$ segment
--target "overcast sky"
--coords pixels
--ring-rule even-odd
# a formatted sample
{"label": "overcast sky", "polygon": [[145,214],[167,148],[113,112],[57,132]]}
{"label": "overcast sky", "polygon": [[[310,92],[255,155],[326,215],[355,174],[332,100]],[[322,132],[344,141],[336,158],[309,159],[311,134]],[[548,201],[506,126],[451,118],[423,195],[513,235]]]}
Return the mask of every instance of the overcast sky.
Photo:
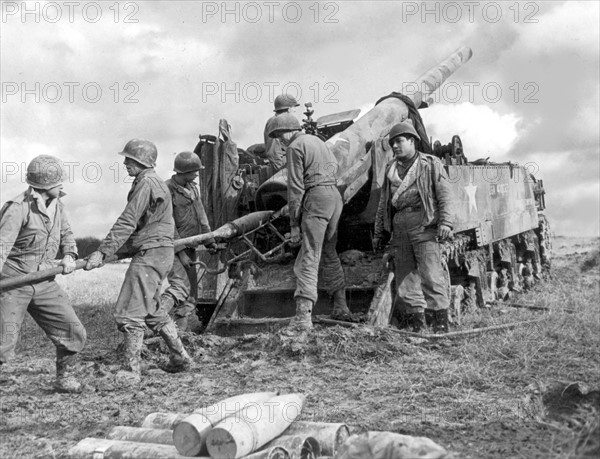
{"label": "overcast sky", "polygon": [[239,2],[82,2],[2,2],[1,59],[2,101],[1,109],[2,203],[26,189],[23,173],[26,163],[39,154],[54,154],[69,163],[71,174],[65,201],[76,236],[104,236],[124,206],[129,185],[119,152],[131,137],[148,138],[159,146],[158,173],[166,180],[171,174],[174,153],[193,149],[200,134],[217,134],[218,120],[225,117],[233,127],[233,138],[242,149],[261,141],[265,121],[272,113],[273,97],[284,90],[298,96],[301,103],[313,102],[316,116],[357,108],[367,111],[379,97],[398,90],[461,46],[470,46],[474,57],[449,79],[430,108],[421,111],[429,135],[445,144],[456,134],[461,136],[467,157],[526,163],[544,180],[549,217],[556,235],[599,236],[599,136],[599,3],[594,1],[568,2]]}

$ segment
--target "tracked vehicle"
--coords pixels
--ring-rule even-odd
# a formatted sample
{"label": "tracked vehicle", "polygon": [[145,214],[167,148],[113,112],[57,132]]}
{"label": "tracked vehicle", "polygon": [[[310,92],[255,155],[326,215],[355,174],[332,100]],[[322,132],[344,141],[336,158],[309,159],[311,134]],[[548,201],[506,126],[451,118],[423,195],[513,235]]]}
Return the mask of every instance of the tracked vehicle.
{"label": "tracked vehicle", "polygon": [[[272,219],[249,233],[230,241],[218,257],[204,257],[201,262],[197,309],[199,317],[207,329],[221,333],[241,333],[278,326],[294,314],[293,293],[295,286],[292,269],[295,252],[284,236],[289,229],[285,211],[287,196],[287,170],[274,171],[261,155],[260,144],[241,151],[231,140],[227,123],[222,119],[219,136],[201,136],[195,150],[206,166],[201,179],[202,196],[213,228],[249,212],[270,210],[274,212]],[[438,156],[444,163],[454,191],[454,239],[443,242],[444,262],[451,286],[451,300],[454,319],[459,321],[462,311],[509,297],[511,293],[532,286],[550,266],[550,234],[548,222],[544,214],[545,204],[543,183],[532,175],[527,167],[514,162],[495,163],[487,159],[469,160],[478,154],[464,149],[460,137],[454,135],[448,144],[424,142],[419,150]],[[349,307],[354,312],[366,312],[383,277],[381,255],[373,253],[371,243],[373,226],[382,184],[385,165],[393,156],[387,137],[391,126],[410,118],[424,140],[428,138],[418,110],[427,107],[427,100],[437,88],[473,55],[469,48],[461,48],[416,80],[414,86],[420,90],[408,95],[393,93],[379,100],[375,107],[358,119],[358,110],[324,116],[314,121],[312,106],[306,103],[304,130],[325,140],[338,161],[338,187],[343,197],[344,209],[339,227],[338,249],[344,266]],[[312,314],[328,314],[330,310],[329,298],[322,292]]]}

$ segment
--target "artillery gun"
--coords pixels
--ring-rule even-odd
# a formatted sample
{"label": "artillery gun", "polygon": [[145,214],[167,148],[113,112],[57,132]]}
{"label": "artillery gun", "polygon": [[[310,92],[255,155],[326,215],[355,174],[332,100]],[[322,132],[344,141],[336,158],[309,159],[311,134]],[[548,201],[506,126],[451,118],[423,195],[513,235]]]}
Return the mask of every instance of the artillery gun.
{"label": "artillery gun", "polygon": [[[464,46],[417,79],[412,87],[419,88],[412,94],[393,93],[380,99],[373,108],[358,119],[359,109],[325,116],[314,121],[312,104],[306,104],[304,131],[324,139],[338,162],[338,187],[343,197],[344,208],[339,228],[338,249],[344,263],[349,308],[355,312],[366,312],[381,281],[381,254],[373,254],[371,243],[373,226],[383,181],[384,168],[393,155],[388,143],[388,134],[392,125],[411,119],[422,140],[418,150],[438,156],[444,162],[454,193],[453,211],[456,217],[453,240],[443,242],[444,261],[451,283],[451,296],[455,319],[466,308],[483,307],[490,302],[507,298],[512,292],[530,286],[550,265],[550,235],[548,222],[543,213],[545,207],[543,183],[517,163],[495,163],[485,160],[469,161],[460,138],[456,135],[446,146],[437,141],[431,146],[418,109],[427,108],[426,100],[462,65],[472,57],[472,51]],[[275,171],[267,164],[239,164],[234,154],[215,154],[216,149],[202,139],[195,149],[204,162],[216,166],[202,177],[203,196],[212,224],[218,226],[222,219],[253,211],[275,211],[268,232],[264,226],[229,245],[229,253],[211,266],[209,261],[198,304],[199,316],[205,320],[212,315],[211,328],[224,333],[238,333],[283,322],[294,314],[293,293],[295,284],[290,264],[284,262],[294,257],[294,251],[286,242],[287,218],[283,218],[287,196],[287,169]],[[209,202],[229,194],[235,198],[238,214],[223,216],[218,207]],[[326,296],[320,295],[312,314],[329,314],[330,306]],[[253,256],[259,267],[240,262],[243,253]],[[227,135],[223,139],[224,152],[231,139]],[[230,167],[229,182],[221,168]],[[220,281],[210,276],[220,272]],[[233,208],[223,200],[223,208]]]}

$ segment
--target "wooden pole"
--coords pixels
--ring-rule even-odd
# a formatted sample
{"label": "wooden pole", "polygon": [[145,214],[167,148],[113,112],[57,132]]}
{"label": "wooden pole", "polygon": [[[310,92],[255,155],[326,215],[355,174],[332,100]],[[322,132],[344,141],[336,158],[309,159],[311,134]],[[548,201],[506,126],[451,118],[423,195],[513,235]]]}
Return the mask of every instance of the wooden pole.
{"label": "wooden pole", "polygon": [[[273,211],[260,211],[246,215],[224,225],[211,232],[177,240],[174,243],[175,250],[185,247],[195,247],[205,242],[210,239],[228,239],[252,230],[265,223],[272,215]],[[5,291],[20,285],[29,284],[42,281],[56,276],[62,273],[62,266],[50,269],[27,274],[22,276],[7,278],[0,281],[0,291]],[[119,259],[128,258],[128,254],[120,254],[108,257],[104,260],[104,264],[113,262]],[[76,270],[83,269],[87,263],[87,259],[82,259],[75,262]]]}
{"label": "wooden pole", "polygon": [[[21,285],[34,283],[49,279],[61,274],[62,274],[63,270],[62,266],[57,267],[46,270],[34,272],[16,277],[5,278],[0,281],[0,291],[4,291]],[[87,259],[82,259],[75,262],[75,270],[83,269],[87,263]],[[110,263],[118,260],[120,257],[116,256],[109,257],[103,262]]]}

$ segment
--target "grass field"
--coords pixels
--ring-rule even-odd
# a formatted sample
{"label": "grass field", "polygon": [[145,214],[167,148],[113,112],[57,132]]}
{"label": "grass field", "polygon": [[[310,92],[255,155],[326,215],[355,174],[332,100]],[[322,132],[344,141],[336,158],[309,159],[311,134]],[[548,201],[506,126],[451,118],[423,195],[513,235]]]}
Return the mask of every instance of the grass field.
{"label": "grass field", "polygon": [[600,291],[599,240],[558,238],[554,241],[555,257],[551,279],[519,298],[523,303],[550,307],[550,312],[514,309],[505,306],[479,311],[466,319],[465,327],[543,318],[542,322],[472,338],[431,342],[404,338],[392,331],[362,327],[355,329],[318,327],[302,354],[286,347],[276,335],[264,334],[234,338],[188,334],[183,338],[199,366],[192,373],[171,375],[157,368],[168,359],[165,347],[152,342],[143,353],[150,366],[138,390],[125,390],[112,385],[113,351],[120,340],[112,320],[112,310],[126,265],[113,265],[89,273],[81,272],[60,279],[88,330],[89,339],[82,356],[81,376],[87,381],[85,392],[77,395],[55,394],[51,388],[54,375],[54,347],[28,317],[17,357],[4,371],[12,380],[1,385],[0,457],[62,457],[77,441],[89,436],[102,437],[115,425],[139,425],[147,414],[156,411],[188,411],[236,394],[268,390],[303,392],[309,399],[301,419],[348,423],[354,431],[383,430],[429,437],[460,458],[567,458],[600,456],[600,318],[598,303]]}

